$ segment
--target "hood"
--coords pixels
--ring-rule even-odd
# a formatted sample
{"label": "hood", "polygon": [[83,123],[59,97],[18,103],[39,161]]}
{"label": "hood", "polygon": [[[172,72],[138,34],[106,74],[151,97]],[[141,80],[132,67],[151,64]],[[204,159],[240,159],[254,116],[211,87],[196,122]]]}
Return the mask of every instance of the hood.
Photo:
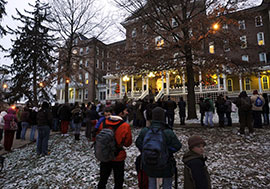
{"label": "hood", "polygon": [[10,108],[9,108],[7,112],[9,113],[7,114],[15,114],[16,113],[14,109]]}
{"label": "hood", "polygon": [[8,113],[6,111],[2,111],[0,114],[1,117],[3,117]]}
{"label": "hood", "polygon": [[203,157],[203,156],[196,153],[192,151],[188,151],[188,152],[184,154],[182,161],[185,163],[186,163],[191,160],[194,159],[199,159],[197,158],[204,160],[202,161],[206,161],[206,157]]}
{"label": "hood", "polygon": [[108,118],[114,121],[121,120],[123,120],[123,118],[119,116],[116,115],[112,115]]}

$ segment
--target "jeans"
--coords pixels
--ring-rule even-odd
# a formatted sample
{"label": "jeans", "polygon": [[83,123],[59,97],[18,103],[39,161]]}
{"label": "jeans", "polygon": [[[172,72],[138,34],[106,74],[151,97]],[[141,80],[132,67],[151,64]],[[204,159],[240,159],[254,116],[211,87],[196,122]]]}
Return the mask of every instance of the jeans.
{"label": "jeans", "polygon": [[125,161],[112,161],[108,162],[101,162],[100,165],[100,180],[98,184],[98,189],[106,189],[106,187],[107,181],[110,175],[112,170],[113,170],[114,174],[114,181],[115,183],[114,188],[117,189],[121,189],[123,188],[124,176],[124,169]]}
{"label": "jeans", "polygon": [[71,131],[73,131],[75,127],[74,126],[74,121],[72,120],[71,119],[70,126]]}
{"label": "jeans", "polygon": [[231,112],[226,112],[227,124],[227,126],[232,126],[232,123]]}
{"label": "jeans", "polygon": [[219,126],[222,127],[224,126],[224,113],[223,112],[219,112],[218,114],[219,120]]}
{"label": "jeans", "polygon": [[253,125],[254,128],[262,128],[262,124],[261,111],[252,111],[254,124]]}
{"label": "jeans", "polygon": [[29,123],[27,122],[22,122],[21,124],[22,128],[21,135],[21,139],[25,140],[25,136],[27,129],[27,128],[29,125]]}
{"label": "jeans", "polygon": [[35,139],[35,133],[37,132],[35,132],[37,128],[37,125],[32,125],[30,135],[30,141],[34,141]]}
{"label": "jeans", "polygon": [[168,125],[172,127],[173,127],[174,123],[174,119],[175,113],[172,111],[167,111]]}
{"label": "jeans", "polygon": [[48,155],[48,143],[50,131],[50,127],[46,125],[44,126],[38,126],[38,131],[37,148],[37,154]]}
{"label": "jeans", "polygon": [[205,112],[205,125],[208,126],[208,122],[210,126],[213,126],[213,112],[212,111],[209,111]]}
{"label": "jeans", "polygon": [[[171,189],[172,187],[172,177],[168,178],[163,178],[162,186],[164,186],[161,188],[166,189]],[[149,189],[156,189],[157,187],[157,179],[152,177],[149,177]]]}
{"label": "jeans", "polygon": [[74,134],[80,134],[81,124],[83,123],[73,123],[74,129]]}
{"label": "jeans", "polygon": [[264,125],[269,125],[269,117],[268,113],[263,113],[264,123]]}
{"label": "jeans", "polygon": [[57,118],[53,118],[53,131],[58,131],[59,129],[59,119]]}

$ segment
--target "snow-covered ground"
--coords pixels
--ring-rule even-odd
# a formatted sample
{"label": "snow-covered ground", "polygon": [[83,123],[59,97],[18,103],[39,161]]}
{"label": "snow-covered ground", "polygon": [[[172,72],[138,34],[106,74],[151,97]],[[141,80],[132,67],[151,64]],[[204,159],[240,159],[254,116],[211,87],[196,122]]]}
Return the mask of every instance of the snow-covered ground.
{"label": "snow-covered ground", "polygon": [[[194,134],[203,136],[207,143],[206,149],[208,158],[207,164],[209,169],[213,188],[247,188],[251,189],[266,188],[270,188],[270,128],[255,130],[256,134],[255,138],[249,139],[243,138],[235,135],[237,128],[230,127],[228,128],[206,128],[202,127],[194,128],[184,128],[176,127],[175,131],[183,146],[179,152],[175,154],[179,176],[178,181],[179,188],[183,188],[183,165],[182,161],[183,154],[187,149],[187,138]],[[6,155],[5,169],[0,174],[0,188],[54,188],[96,188],[99,178],[99,167],[93,153],[93,149],[90,147],[92,143],[87,141],[82,135],[80,141],[75,142],[73,136],[65,137],[64,138],[59,135],[55,135],[50,138],[49,144],[51,151],[51,155],[44,157],[38,157],[35,152],[35,145],[33,144],[21,149],[17,149],[13,152]],[[124,188],[131,189],[137,188],[137,180],[134,162],[139,152],[133,143],[127,150],[128,156],[126,160],[126,167]],[[136,139],[139,129],[133,129],[133,138]],[[113,178],[110,177],[108,188],[113,188]]]}

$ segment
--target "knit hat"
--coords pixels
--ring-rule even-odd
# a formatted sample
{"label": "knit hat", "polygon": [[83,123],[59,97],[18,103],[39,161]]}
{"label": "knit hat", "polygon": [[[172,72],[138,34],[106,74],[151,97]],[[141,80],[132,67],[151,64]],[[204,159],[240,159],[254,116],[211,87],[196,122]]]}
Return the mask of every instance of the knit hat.
{"label": "knit hat", "polygon": [[152,112],[152,120],[161,121],[161,122],[165,122],[165,113],[164,109],[160,108],[161,107],[157,107],[153,109]]}
{"label": "knit hat", "polygon": [[114,112],[117,116],[118,115],[126,109],[128,108],[122,103],[116,103],[114,107]]}
{"label": "knit hat", "polygon": [[200,136],[191,136],[188,140],[189,149],[191,149],[196,146],[200,144],[203,144],[205,147],[206,143]]}

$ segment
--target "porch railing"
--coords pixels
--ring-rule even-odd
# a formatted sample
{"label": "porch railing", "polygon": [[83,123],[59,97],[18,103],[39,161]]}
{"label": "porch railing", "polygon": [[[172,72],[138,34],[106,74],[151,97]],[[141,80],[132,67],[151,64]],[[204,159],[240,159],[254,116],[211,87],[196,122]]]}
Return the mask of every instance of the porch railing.
{"label": "porch railing", "polygon": [[164,94],[164,90],[163,87],[155,97],[155,101],[159,101],[157,100]]}

